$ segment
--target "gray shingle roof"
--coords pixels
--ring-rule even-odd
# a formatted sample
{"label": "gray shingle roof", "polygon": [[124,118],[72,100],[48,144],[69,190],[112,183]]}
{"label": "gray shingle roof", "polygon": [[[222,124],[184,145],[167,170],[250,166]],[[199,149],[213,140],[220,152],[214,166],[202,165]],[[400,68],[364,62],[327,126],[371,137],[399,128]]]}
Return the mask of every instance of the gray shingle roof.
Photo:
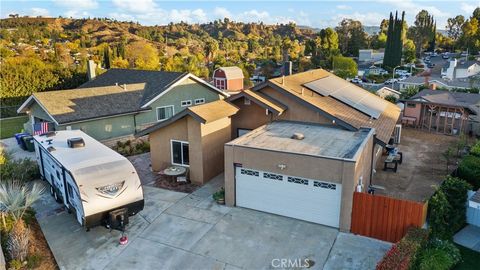
{"label": "gray shingle roof", "polygon": [[88,88],[97,87],[114,86],[117,82],[118,85],[129,84],[145,83],[145,87],[142,99],[140,101],[139,105],[140,107],[144,105],[153,98],[167,89],[171,85],[188,74],[189,73],[142,70],[126,69],[110,69],[98,76],[94,79],[83,84],[78,88]]}
{"label": "gray shingle roof", "polygon": [[453,92],[447,91],[426,89],[421,91],[409,99],[412,100],[419,99],[423,99],[433,103],[448,105],[462,107],[467,108],[472,110],[471,106],[475,105],[480,103],[480,94],[459,92]]}

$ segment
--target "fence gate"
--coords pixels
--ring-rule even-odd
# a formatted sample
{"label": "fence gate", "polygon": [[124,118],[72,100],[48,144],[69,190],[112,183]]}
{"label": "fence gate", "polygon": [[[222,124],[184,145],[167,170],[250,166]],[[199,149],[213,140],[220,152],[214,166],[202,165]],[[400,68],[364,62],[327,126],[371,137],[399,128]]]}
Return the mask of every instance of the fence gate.
{"label": "fence gate", "polygon": [[391,242],[397,242],[405,235],[407,228],[411,226],[420,227],[425,223],[428,204],[405,200],[397,199],[379,195],[373,195],[366,193],[354,192],[353,203],[351,229],[352,233]]}

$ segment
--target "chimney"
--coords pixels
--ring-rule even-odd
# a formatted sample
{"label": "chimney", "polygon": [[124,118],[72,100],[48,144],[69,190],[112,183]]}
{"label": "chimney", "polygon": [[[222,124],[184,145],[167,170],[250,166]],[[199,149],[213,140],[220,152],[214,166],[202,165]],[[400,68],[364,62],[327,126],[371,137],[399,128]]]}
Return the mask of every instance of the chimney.
{"label": "chimney", "polygon": [[431,83],[430,85],[430,89],[432,90],[436,90],[436,84],[435,83]]}
{"label": "chimney", "polygon": [[96,76],[95,69],[96,69],[96,65],[94,61],[93,60],[89,60],[87,64],[87,76],[89,81],[93,80]]}
{"label": "chimney", "polygon": [[123,89],[123,90],[127,90],[127,85],[125,84],[122,85]]}

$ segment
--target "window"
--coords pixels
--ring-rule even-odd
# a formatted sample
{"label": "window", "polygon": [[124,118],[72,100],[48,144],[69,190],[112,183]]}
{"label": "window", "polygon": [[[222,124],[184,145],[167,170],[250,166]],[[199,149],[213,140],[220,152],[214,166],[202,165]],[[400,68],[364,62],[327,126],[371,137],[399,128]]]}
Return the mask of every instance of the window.
{"label": "window", "polygon": [[251,103],[250,99],[245,98],[244,101],[244,105],[250,105]]}
{"label": "window", "polygon": [[72,187],[70,183],[68,183],[67,186],[68,194],[70,198],[74,198],[73,188]]}
{"label": "window", "polygon": [[171,142],[172,164],[179,165],[188,166],[189,164],[189,144],[186,142],[180,141],[176,141],[172,140]]}
{"label": "window", "polygon": [[256,176],[258,177],[259,176],[259,172],[257,171],[246,169],[244,169],[242,168],[240,173],[245,175]]}
{"label": "window", "polygon": [[237,137],[243,136],[244,135],[250,132],[251,131],[253,130],[251,129],[246,129],[238,128],[237,131]]}
{"label": "window", "polygon": [[316,187],[328,189],[336,190],[336,185],[334,184],[318,181],[314,181],[314,187]]}
{"label": "window", "polygon": [[289,182],[298,184],[309,185],[309,181],[306,179],[295,177],[288,177],[287,180]]}
{"label": "window", "polygon": [[216,87],[223,90],[226,89],[226,80],[224,79],[215,79],[216,83],[215,82]]}
{"label": "window", "polygon": [[407,107],[410,108],[415,108],[416,106],[416,104],[414,103],[407,103]]}
{"label": "window", "polygon": [[181,101],[181,106],[184,107],[192,105],[192,101],[190,100],[183,100],[185,101]]}
{"label": "window", "polygon": [[174,112],[174,107],[173,105],[169,105],[171,106],[159,107],[157,109],[157,121],[162,121],[167,119],[173,116]]}
{"label": "window", "polygon": [[201,104],[205,103],[205,98],[198,98],[200,99],[195,99],[195,105]]}

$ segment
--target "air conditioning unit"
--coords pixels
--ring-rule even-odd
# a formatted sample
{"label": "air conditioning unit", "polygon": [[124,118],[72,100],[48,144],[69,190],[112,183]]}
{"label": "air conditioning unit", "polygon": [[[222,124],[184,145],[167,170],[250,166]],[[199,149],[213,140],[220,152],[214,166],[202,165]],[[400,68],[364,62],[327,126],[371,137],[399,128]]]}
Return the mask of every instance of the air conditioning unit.
{"label": "air conditioning unit", "polygon": [[397,124],[395,127],[394,132],[394,137],[393,135],[394,141],[395,144],[400,144],[401,136],[401,132],[402,126],[401,124]]}

